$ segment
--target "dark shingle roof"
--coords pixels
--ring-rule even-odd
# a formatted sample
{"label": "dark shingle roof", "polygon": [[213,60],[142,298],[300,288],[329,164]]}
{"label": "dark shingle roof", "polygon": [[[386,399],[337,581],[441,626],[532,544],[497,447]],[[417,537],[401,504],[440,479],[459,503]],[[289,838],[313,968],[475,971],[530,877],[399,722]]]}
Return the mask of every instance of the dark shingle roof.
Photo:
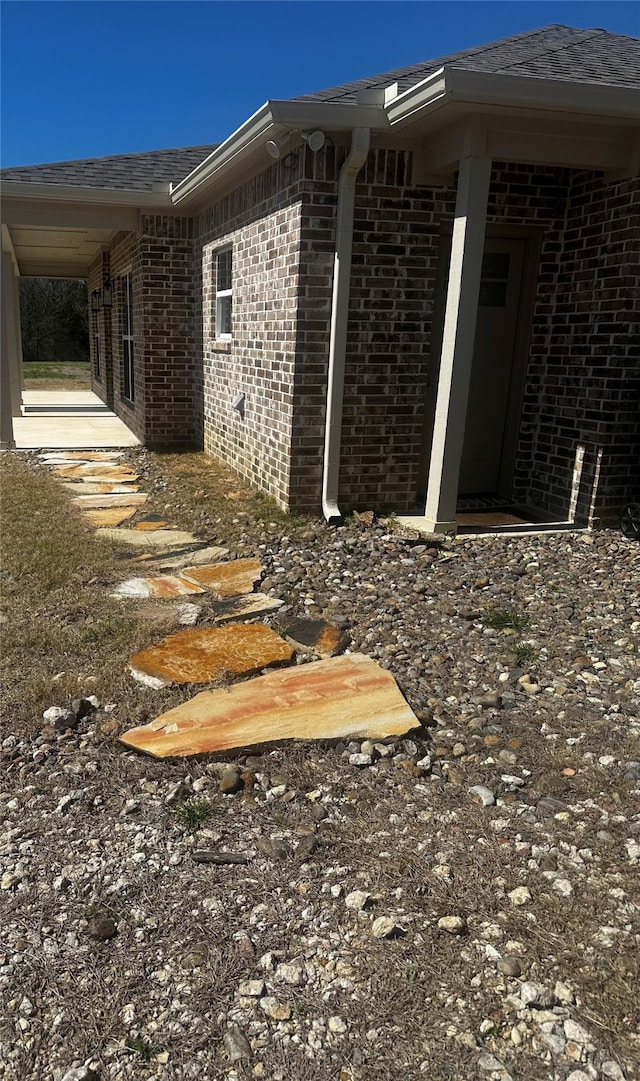
{"label": "dark shingle roof", "polygon": [[122,190],[151,191],[155,182],[179,181],[185,177],[213,151],[217,144],[145,152],[21,167],[10,167],[0,171],[0,179],[7,181],[70,185]]}
{"label": "dark shingle roof", "polygon": [[632,87],[640,87],[640,40],[599,29],[582,30],[560,25],[551,25],[540,29],[520,34],[420,63],[300,97],[294,100],[337,102],[354,102],[359,89],[383,87],[397,81],[401,93],[444,66],[484,72]]}

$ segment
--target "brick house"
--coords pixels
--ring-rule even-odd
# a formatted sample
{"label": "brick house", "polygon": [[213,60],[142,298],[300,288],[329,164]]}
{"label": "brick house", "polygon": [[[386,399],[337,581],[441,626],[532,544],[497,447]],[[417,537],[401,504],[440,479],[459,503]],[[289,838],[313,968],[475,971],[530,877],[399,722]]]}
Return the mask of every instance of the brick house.
{"label": "brick house", "polygon": [[583,523],[616,522],[622,505],[640,492],[640,372],[638,328],[640,225],[640,40],[600,31],[551,26],[290,101],[269,101],[220,145],[3,170],[3,303],[9,316],[3,340],[5,398],[17,408],[15,274],[87,277],[92,310],[91,355],[95,390],[148,446],[201,446],[292,510],[319,510],[331,521],[351,509],[375,508],[415,514],[431,530],[454,531],[457,500],[485,496],[527,509],[542,518]]}

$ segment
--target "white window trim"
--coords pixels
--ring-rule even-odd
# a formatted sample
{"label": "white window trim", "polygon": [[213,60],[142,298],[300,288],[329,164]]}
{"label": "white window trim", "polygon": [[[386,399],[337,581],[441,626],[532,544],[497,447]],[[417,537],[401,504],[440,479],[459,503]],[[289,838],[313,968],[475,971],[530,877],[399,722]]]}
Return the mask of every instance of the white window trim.
{"label": "white window trim", "polygon": [[[233,245],[227,245],[213,252],[213,256],[215,261],[216,273],[215,310],[215,339],[221,341],[232,341],[232,333],[223,333],[218,330],[221,322],[220,307],[220,300],[230,297],[232,301],[232,319],[233,317]],[[218,290],[218,258],[226,252],[232,252],[231,269],[232,287],[228,289],[222,290]]]}
{"label": "white window trim", "polygon": [[[135,403],[135,388],[134,361],[135,355],[133,325],[133,286],[131,270],[128,270],[122,276],[123,283],[122,340],[123,381],[122,388],[122,397],[125,402]],[[131,393],[130,398],[125,392],[125,367],[130,364],[129,377],[129,389]],[[125,361],[124,342],[129,343]],[[129,327],[130,333],[125,333],[125,326]]]}

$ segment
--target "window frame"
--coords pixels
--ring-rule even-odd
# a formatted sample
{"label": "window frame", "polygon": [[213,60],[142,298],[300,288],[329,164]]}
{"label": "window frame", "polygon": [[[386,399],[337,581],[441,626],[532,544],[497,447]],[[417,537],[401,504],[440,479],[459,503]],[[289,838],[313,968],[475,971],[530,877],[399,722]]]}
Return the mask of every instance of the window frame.
{"label": "window frame", "polygon": [[[233,245],[227,245],[213,252],[215,263],[215,340],[231,342],[233,334],[232,329],[233,307]],[[230,257],[229,274],[229,288],[223,289],[218,289],[220,278],[220,258],[228,253]],[[221,331],[220,328],[225,322],[223,315],[223,305],[226,300],[230,300],[229,317],[229,331]]]}
{"label": "window frame", "polygon": [[98,312],[94,312],[94,348],[95,370],[95,377],[97,381],[102,381],[101,366],[101,346],[100,323],[100,315]]}
{"label": "window frame", "polygon": [[122,337],[122,399],[131,404],[135,403],[134,349],[133,304],[132,273],[128,271],[121,277],[122,289],[121,295],[122,299],[121,315]]}

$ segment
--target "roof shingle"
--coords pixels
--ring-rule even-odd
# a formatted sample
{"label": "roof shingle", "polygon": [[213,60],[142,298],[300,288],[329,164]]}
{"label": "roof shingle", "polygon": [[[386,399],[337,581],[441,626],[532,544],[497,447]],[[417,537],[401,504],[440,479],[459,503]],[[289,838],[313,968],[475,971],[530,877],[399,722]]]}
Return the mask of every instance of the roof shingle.
{"label": "roof shingle", "polygon": [[397,81],[401,93],[446,66],[498,74],[506,74],[640,88],[640,40],[598,29],[582,30],[560,25],[551,25],[546,27],[454,53],[300,97],[293,100],[355,103],[358,90],[384,87]]}
{"label": "roof shingle", "polygon": [[140,191],[152,191],[154,183],[171,181],[177,182],[185,177],[213,151],[217,144],[145,152],[21,167],[10,167],[0,171],[0,178],[4,181],[22,181],[38,183],[93,187],[105,189]]}

